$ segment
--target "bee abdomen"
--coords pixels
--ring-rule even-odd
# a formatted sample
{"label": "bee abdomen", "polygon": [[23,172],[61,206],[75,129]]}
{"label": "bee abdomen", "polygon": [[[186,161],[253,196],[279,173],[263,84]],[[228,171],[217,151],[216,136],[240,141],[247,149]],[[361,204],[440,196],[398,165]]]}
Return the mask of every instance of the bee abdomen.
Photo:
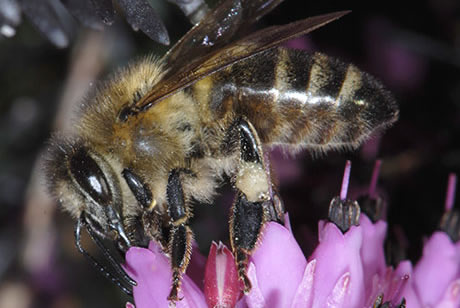
{"label": "bee abdomen", "polygon": [[208,78],[209,93],[206,97],[207,106],[216,118],[222,118],[230,112],[239,115],[244,115],[255,126],[263,143],[300,144],[313,148],[318,147],[324,149],[347,146],[356,146],[374,131],[392,124],[398,117],[398,107],[391,96],[376,79],[353,66],[319,53],[309,54],[303,51],[275,48],[238,63]]}
{"label": "bee abdomen", "polygon": [[[277,78],[273,88],[279,90],[279,96],[274,104],[280,116],[280,122],[279,138],[282,143],[303,143],[312,147],[316,146],[330,148],[344,146],[356,146],[374,131],[391,124],[397,119],[398,109],[392,97],[375,78],[359,70],[353,64],[346,64],[332,58],[319,53],[314,54],[306,60],[302,58],[302,51],[278,50]],[[301,76],[308,76],[305,81]]]}

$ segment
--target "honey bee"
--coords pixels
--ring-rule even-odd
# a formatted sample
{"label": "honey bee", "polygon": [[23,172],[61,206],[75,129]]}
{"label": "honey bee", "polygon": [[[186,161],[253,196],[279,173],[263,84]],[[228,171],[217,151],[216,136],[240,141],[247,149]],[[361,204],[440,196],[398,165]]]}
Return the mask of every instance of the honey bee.
{"label": "honey bee", "polygon": [[[111,255],[103,240],[110,240],[122,254],[133,246],[146,246],[151,239],[157,241],[169,257],[173,276],[169,301],[177,302],[182,276],[190,260],[193,233],[189,226],[193,204],[197,202],[211,203],[216,194],[216,190],[225,176],[230,177],[236,191],[236,197],[230,213],[230,240],[239,276],[244,284],[244,291],[249,292],[251,283],[246,274],[248,258],[256,248],[264,223],[273,220],[283,223],[284,210],[269,173],[269,163],[262,149],[279,145],[294,150],[303,148],[324,152],[332,149],[355,148],[374,132],[392,124],[398,118],[398,108],[389,92],[374,78],[350,64],[346,64],[320,53],[311,53],[279,47],[280,43],[309,32],[341,17],[348,12],[339,12],[314,17],[284,25],[265,28],[241,38],[241,33],[283,0],[224,0],[195,26],[162,58],[146,57],[115,74],[81,109],[72,136],[56,136],[52,139],[46,168],[51,190],[65,210],[77,221],[75,231],[76,247],[99,269],[129,294],[131,285],[135,285]],[[94,260],[79,243],[82,228],[86,229],[118,274],[114,275]]]}

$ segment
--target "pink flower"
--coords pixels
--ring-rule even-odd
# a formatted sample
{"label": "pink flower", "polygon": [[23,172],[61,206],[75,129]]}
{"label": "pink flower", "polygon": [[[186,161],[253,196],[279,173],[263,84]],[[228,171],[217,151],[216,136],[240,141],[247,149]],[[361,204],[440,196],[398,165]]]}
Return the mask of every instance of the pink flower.
{"label": "pink flower", "polygon": [[[447,233],[439,231],[433,234],[425,243],[422,257],[415,267],[412,282],[414,290],[421,305],[429,307],[449,308],[460,307],[460,241],[454,243]],[[454,200],[456,181],[456,176],[452,173],[449,177],[445,208],[445,218],[453,217],[454,221],[459,218],[451,215],[456,213],[452,211]],[[440,227],[449,229],[452,227],[447,224],[448,225]],[[454,226],[456,230],[452,230],[458,233],[458,226]]]}
{"label": "pink flower", "polygon": [[249,294],[243,298],[249,307],[372,307],[378,295],[390,290],[388,282],[396,277],[401,280],[406,274],[403,270],[395,271],[387,270],[384,262],[383,245],[386,229],[386,222],[380,221],[374,224],[363,214],[360,220],[360,226],[353,226],[345,234],[332,222],[320,221],[319,226],[319,238],[320,242],[308,262],[303,254],[289,229],[274,223],[269,223],[265,228],[262,243],[251,258],[248,274],[253,284],[253,288]]}
{"label": "pink flower", "polygon": [[460,307],[460,242],[453,243],[446,233],[442,232],[435,232],[424,245],[423,253],[422,257],[415,267],[413,277],[413,282],[415,290],[421,303],[426,306],[433,307]]}
{"label": "pink flower", "polygon": [[[221,243],[218,245],[213,242],[206,264],[204,277],[205,282],[204,287],[204,292],[196,285],[188,275],[183,275],[181,289],[179,296],[182,299],[176,303],[176,307],[198,308],[203,307],[234,307],[241,294],[241,285],[238,279],[235,263],[232,253]],[[158,244],[153,241],[151,241],[148,249],[137,247],[133,247],[129,249],[126,255],[126,264],[125,268],[130,276],[138,283],[133,289],[133,295],[135,303],[135,307],[140,308],[146,307],[150,308],[161,307],[167,307],[169,304],[167,300],[170,290],[172,273],[168,259]],[[192,266],[201,267],[192,261],[188,272],[194,272]],[[193,256],[198,259],[202,258],[198,251],[195,251]],[[132,303],[127,303],[126,307],[133,308]]]}
{"label": "pink flower", "polygon": [[204,276],[205,282],[204,291],[207,303],[209,307],[234,307],[241,294],[241,285],[239,281],[234,258],[230,250],[226,246],[221,243],[217,244],[213,242],[209,253]]}
{"label": "pink flower", "polygon": [[[435,233],[426,244],[423,257],[413,271],[410,261],[404,261],[395,269],[386,266],[384,262],[383,245],[387,223],[380,221],[373,223],[365,215],[361,215],[359,226],[352,226],[345,234],[332,222],[320,221],[319,226],[319,243],[308,262],[289,229],[271,221],[266,225],[261,243],[251,258],[248,268],[248,274],[253,286],[251,292],[239,300],[241,288],[236,273],[233,257],[229,250],[222,244],[213,244],[206,264],[204,290],[200,290],[188,276],[184,274],[180,296],[182,300],[177,303],[177,307],[264,307],[372,307],[379,296],[383,294],[383,302],[389,302],[394,307],[398,305],[404,296],[407,308],[427,306],[434,307],[460,307],[460,243],[453,244],[442,231]],[[137,308],[148,307],[166,307],[171,284],[171,272],[168,260],[153,241],[148,249],[132,248],[128,251],[126,258],[130,275],[137,281],[138,286],[134,288],[134,299]]]}
{"label": "pink flower", "polygon": [[[285,214],[286,227],[274,222],[266,223],[258,246],[250,258],[247,271],[252,284],[252,290],[243,296],[232,253],[222,244],[212,243],[205,267],[197,281],[204,280],[203,290],[199,288],[187,275],[183,276],[180,296],[182,300],[176,303],[178,307],[236,307],[240,308],[275,307],[323,308],[321,307],[346,308],[398,307],[404,300],[408,308],[426,307],[441,308],[460,308],[460,241],[454,243],[445,232],[435,232],[425,244],[422,259],[413,267],[410,261],[402,261],[395,269],[386,265],[383,247],[387,229],[387,223],[379,219],[375,224],[363,213],[345,232],[332,221],[320,221],[318,229],[319,243],[308,260],[297,243],[290,228],[289,216]],[[137,281],[138,285],[134,289],[134,300],[137,308],[148,307],[166,307],[171,284],[171,272],[168,260],[157,244],[151,242],[149,249],[131,248],[126,255],[128,273]],[[345,203],[348,179],[344,178],[340,198]],[[453,197],[449,196],[446,208],[448,212],[452,209]],[[200,273],[192,268],[196,262],[192,259],[188,273]],[[195,252],[191,258],[204,258]],[[344,174],[349,174],[350,165],[348,164]],[[450,188],[448,195],[454,194]],[[375,186],[375,178],[371,187]]]}
{"label": "pink flower", "polygon": [[[164,254],[161,250],[160,246],[153,241],[151,241],[148,249],[135,247],[130,248],[126,254],[126,269],[129,275],[138,283],[133,289],[133,295],[136,308],[168,307],[168,303],[167,298],[169,294],[172,283],[172,274],[168,258]],[[183,275],[181,290],[178,296],[183,299],[177,303],[177,307],[198,308],[203,307],[207,307],[203,293],[187,275]]]}
{"label": "pink flower", "polygon": [[[299,286],[304,282],[304,274],[307,264],[306,259],[290,231],[285,227],[273,222],[269,222],[265,227],[261,244],[252,256],[248,268],[248,276],[251,280],[252,286],[251,292],[245,296],[244,300],[248,307],[289,307],[294,302],[295,298],[302,295],[297,295]],[[289,224],[289,221],[286,214],[286,220]]]}

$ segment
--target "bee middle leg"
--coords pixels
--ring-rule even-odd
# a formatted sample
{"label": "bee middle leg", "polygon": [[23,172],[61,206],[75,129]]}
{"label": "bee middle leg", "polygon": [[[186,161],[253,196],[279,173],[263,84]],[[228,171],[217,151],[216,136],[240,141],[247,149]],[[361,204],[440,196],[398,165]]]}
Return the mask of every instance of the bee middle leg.
{"label": "bee middle leg", "polygon": [[268,162],[265,162],[261,143],[256,131],[252,124],[244,118],[240,118],[231,126],[228,133],[227,144],[234,148],[236,144],[239,151],[239,161],[235,179],[235,186],[237,190],[237,196],[232,208],[230,220],[230,234],[231,244],[237,267],[240,280],[244,282],[244,292],[247,293],[251,290],[251,283],[246,274],[248,259],[253,252],[260,237],[262,228],[265,222],[272,220],[283,223],[284,212],[281,200],[272,187],[269,171]]}
{"label": "bee middle leg", "polygon": [[168,300],[175,302],[179,300],[178,295],[180,287],[182,274],[185,272],[189,262],[191,254],[191,248],[193,237],[193,233],[188,224],[191,212],[185,200],[180,176],[184,169],[173,169],[169,174],[167,186],[167,192],[168,212],[170,219],[170,229],[168,249],[170,256],[172,272],[172,285]]}

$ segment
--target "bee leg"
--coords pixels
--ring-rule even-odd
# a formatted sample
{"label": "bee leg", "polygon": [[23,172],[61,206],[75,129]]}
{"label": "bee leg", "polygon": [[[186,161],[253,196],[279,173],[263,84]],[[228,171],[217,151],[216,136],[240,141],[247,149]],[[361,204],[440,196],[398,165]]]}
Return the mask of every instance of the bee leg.
{"label": "bee leg", "polygon": [[262,202],[249,202],[243,192],[239,192],[234,204],[233,204],[230,222],[230,234],[231,244],[237,267],[239,278],[244,284],[244,292],[247,293],[251,290],[251,283],[246,273],[248,258],[255,248],[258,240],[260,236],[262,227],[266,220],[267,215]]}
{"label": "bee leg", "polygon": [[234,145],[237,144],[239,151],[239,159],[235,181],[235,187],[240,191],[245,194],[247,200],[251,202],[267,201],[271,199],[272,190],[268,164],[265,163],[260,140],[256,131],[252,124],[244,118],[240,118],[232,126],[229,131],[230,141],[229,143]]}
{"label": "bee leg", "polygon": [[[243,118],[239,118],[232,126],[229,131],[230,144],[239,144],[239,159],[238,170],[235,179],[235,186],[238,191],[236,200],[233,205],[230,220],[230,230],[231,244],[237,267],[240,279],[244,284],[244,292],[247,293],[251,290],[251,283],[246,274],[248,260],[248,256],[253,252],[260,237],[263,224],[270,219],[278,220],[277,208],[273,202],[275,195],[277,202],[281,200],[274,194],[271,183],[269,169],[265,162],[260,140],[255,129],[250,122]],[[277,204],[280,209],[282,203]]]}
{"label": "bee leg", "polygon": [[181,277],[188,265],[191,254],[191,248],[193,237],[193,233],[188,225],[188,221],[191,215],[189,208],[186,203],[182,187],[180,176],[182,169],[173,169],[170,173],[168,178],[167,191],[168,212],[170,219],[170,223],[171,227],[170,231],[169,240],[168,251],[171,257],[172,276],[172,287],[168,299],[169,300],[174,302],[180,300],[178,297],[181,281]]}
{"label": "bee leg", "polygon": [[239,171],[236,177],[235,186],[247,196],[250,201],[256,201],[264,200],[264,207],[268,212],[268,220],[277,222],[284,225],[284,213],[285,215],[284,205],[279,195],[274,188],[273,188],[268,157],[264,155],[260,140],[256,131],[252,124],[244,118],[239,118],[229,128],[223,147],[223,153],[230,156],[234,149],[239,149],[240,155]]}
{"label": "bee leg", "polygon": [[264,206],[266,209],[268,213],[268,220],[270,221],[274,221],[282,225],[285,225],[285,211],[284,204],[281,198],[277,192],[273,190],[270,200],[268,200],[264,202]]}

